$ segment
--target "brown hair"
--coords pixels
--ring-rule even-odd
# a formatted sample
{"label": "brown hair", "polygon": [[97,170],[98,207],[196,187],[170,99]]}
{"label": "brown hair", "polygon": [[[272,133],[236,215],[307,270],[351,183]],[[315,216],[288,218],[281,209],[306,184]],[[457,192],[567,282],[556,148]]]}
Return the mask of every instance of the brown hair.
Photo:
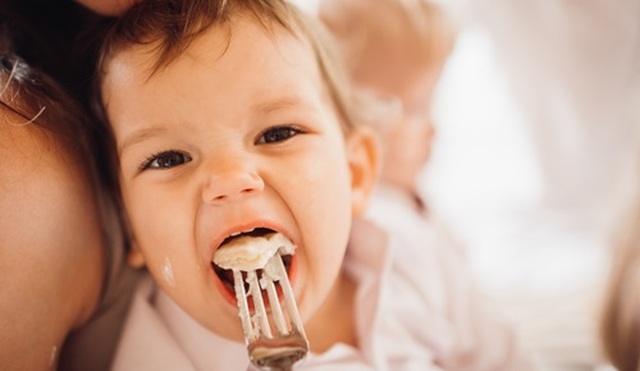
{"label": "brown hair", "polygon": [[14,113],[25,120],[17,124],[31,124],[36,126],[63,146],[63,149],[71,155],[73,160],[81,165],[87,176],[91,177],[95,176],[95,168],[92,161],[91,142],[94,133],[82,107],[55,81],[46,74],[31,66],[18,56],[14,54],[10,35],[6,32],[0,32],[0,106]]}
{"label": "brown hair", "polygon": [[623,226],[623,232],[620,239],[615,247],[613,261],[600,324],[600,331],[604,353],[614,366],[621,371],[636,371],[640,369],[640,198],[631,213],[628,224]]}
{"label": "brown hair", "polygon": [[77,96],[72,93],[70,88],[71,82],[63,84],[65,73],[60,71],[61,66],[71,66],[72,64],[57,35],[41,35],[45,29],[40,29],[13,8],[7,3],[0,7],[0,105],[7,112],[12,112],[23,119],[22,124],[30,124],[39,129],[62,149],[72,162],[79,164],[89,180],[97,187],[107,184],[106,174],[99,172],[103,154],[99,132],[100,128],[89,118],[88,111]]}

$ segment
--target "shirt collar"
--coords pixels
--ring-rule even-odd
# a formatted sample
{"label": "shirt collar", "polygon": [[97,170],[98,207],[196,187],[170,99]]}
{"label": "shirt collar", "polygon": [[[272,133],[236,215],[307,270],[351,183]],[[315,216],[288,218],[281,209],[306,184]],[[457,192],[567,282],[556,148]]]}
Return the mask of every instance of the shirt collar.
{"label": "shirt collar", "polygon": [[380,309],[384,298],[384,283],[388,278],[392,261],[391,257],[392,251],[389,245],[389,237],[384,231],[368,221],[357,219],[354,223],[345,261],[345,268],[358,284],[355,301],[355,315],[358,334],[359,348],[365,359],[371,360],[376,364],[383,364],[376,358],[382,353],[375,350],[379,347],[376,334],[379,328],[381,317]]}
{"label": "shirt collar", "polygon": [[197,370],[247,370],[250,365],[246,348],[244,344],[226,339],[208,330],[189,315],[161,290],[158,290],[155,306],[158,312],[184,352]]}

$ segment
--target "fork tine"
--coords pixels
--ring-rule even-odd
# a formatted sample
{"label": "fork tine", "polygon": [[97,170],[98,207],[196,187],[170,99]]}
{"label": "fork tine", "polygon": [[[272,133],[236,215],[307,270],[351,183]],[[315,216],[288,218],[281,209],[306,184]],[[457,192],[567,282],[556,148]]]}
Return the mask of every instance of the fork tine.
{"label": "fork tine", "polygon": [[278,254],[276,259],[273,260],[281,278],[279,281],[283,291],[286,306],[289,318],[293,328],[302,335],[306,337],[301,319],[298,312],[292,288],[288,279],[286,269],[279,254]]}
{"label": "fork tine", "polygon": [[260,332],[269,338],[272,338],[271,328],[269,324],[268,317],[262,296],[261,288],[258,281],[256,271],[249,271],[247,274],[247,281],[249,284],[249,290],[253,301],[255,312],[254,317],[253,317],[255,326],[259,329],[259,334]]}
{"label": "fork tine", "polygon": [[239,316],[241,320],[244,337],[249,341],[257,338],[257,335],[253,329],[250,312],[249,311],[247,299],[247,295],[244,288],[244,280],[241,271],[233,269],[234,283],[234,288],[239,308]]}
{"label": "fork tine", "polygon": [[264,276],[260,281],[261,287],[266,290],[268,295],[271,312],[271,316],[275,323],[275,327],[280,335],[287,335],[289,331],[288,327],[286,323],[278,297],[274,282],[268,277]]}

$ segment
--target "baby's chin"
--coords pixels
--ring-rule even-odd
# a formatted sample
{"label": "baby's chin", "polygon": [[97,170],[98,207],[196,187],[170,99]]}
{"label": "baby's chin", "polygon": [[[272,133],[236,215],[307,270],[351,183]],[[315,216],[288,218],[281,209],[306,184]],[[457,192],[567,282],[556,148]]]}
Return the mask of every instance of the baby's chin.
{"label": "baby's chin", "polygon": [[198,313],[194,313],[190,315],[190,319],[195,321],[202,327],[217,336],[226,340],[240,343],[244,343],[241,323],[236,310],[233,308],[225,308],[225,306],[229,306],[224,298],[217,298],[215,308],[208,308],[204,310],[199,310]]}
{"label": "baby's chin", "polygon": [[198,295],[204,299],[196,303],[183,295],[179,294],[186,292],[185,288],[179,285],[172,285],[156,279],[165,295],[169,297],[184,313],[181,317],[187,317],[186,323],[194,321],[201,327],[221,338],[230,341],[243,343],[243,336],[241,323],[236,308],[228,303],[227,299],[224,298],[219,291],[210,287],[206,288],[202,288],[196,293],[190,293],[190,295]]}

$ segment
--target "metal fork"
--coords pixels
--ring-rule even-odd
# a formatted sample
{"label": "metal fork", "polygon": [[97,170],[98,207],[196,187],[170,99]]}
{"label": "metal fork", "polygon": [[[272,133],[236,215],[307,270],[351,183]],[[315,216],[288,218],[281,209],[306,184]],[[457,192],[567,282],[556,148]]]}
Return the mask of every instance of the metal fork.
{"label": "metal fork", "polygon": [[[234,287],[245,340],[251,362],[260,369],[278,371],[288,371],[305,358],[309,350],[309,346],[295,301],[292,289],[280,253],[277,253],[270,259],[259,277],[256,271],[246,271],[246,281],[248,285],[249,293],[245,292],[245,282],[241,270],[233,270],[234,280]],[[284,295],[284,309],[279,301],[275,283],[278,282]],[[262,295],[262,290],[266,291],[271,311],[267,312]],[[255,311],[251,316],[247,299],[250,295]]]}

